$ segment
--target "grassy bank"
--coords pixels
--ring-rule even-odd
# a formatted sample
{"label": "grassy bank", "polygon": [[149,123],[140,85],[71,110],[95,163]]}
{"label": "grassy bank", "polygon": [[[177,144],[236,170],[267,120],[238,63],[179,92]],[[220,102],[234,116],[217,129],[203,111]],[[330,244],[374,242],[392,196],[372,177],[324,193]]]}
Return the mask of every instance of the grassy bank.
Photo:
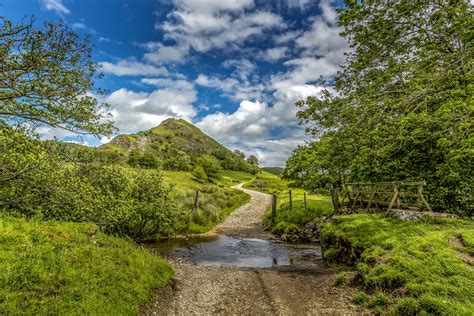
{"label": "grassy bank", "polygon": [[426,219],[416,222],[404,222],[377,214],[359,214],[347,216],[339,216],[322,226],[321,231],[325,258],[329,261],[351,263],[356,265],[359,280],[363,290],[355,298],[356,302],[367,306],[378,312],[388,312],[396,314],[410,315],[427,313],[438,315],[471,315],[474,308],[474,222],[470,221],[444,219],[440,220]]}
{"label": "grassy bank", "polygon": [[166,262],[126,240],[105,235],[99,231],[95,225],[49,221],[41,222],[9,218],[0,218],[0,283],[0,311],[5,314],[69,314],[124,315],[137,314],[140,305],[151,299],[156,289],[160,288],[173,276],[173,272]]}
{"label": "grassy bank", "polygon": [[[264,219],[264,224],[269,227],[272,233],[280,235],[291,230],[297,230],[301,228],[307,223],[318,220],[323,216],[332,214],[333,208],[331,201],[329,197],[317,194],[306,193],[307,202],[305,210],[304,203],[304,190],[290,187],[290,182],[283,180],[277,176],[264,171],[255,179],[246,183],[245,187],[251,189],[263,192],[277,195],[277,215],[274,222],[271,221],[271,209],[267,210]],[[289,191],[292,190],[292,209],[290,205]]]}
{"label": "grassy bank", "polygon": [[[224,171],[222,179],[215,183],[196,181],[190,172],[168,171],[161,171],[167,183],[174,185],[170,195],[178,207],[182,209],[184,213],[182,225],[179,226],[176,233],[183,234],[201,233],[209,230],[219,223],[233,211],[250,200],[250,196],[244,193],[231,188],[230,186],[252,179],[252,175],[247,173],[234,171]],[[193,209],[196,194],[196,190],[199,190],[199,206],[197,210]]]}

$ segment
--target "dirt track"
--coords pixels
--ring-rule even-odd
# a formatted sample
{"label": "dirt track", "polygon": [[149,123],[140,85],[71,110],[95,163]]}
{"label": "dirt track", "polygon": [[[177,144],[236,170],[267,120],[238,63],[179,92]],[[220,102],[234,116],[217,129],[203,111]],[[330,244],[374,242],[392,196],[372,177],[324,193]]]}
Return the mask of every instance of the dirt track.
{"label": "dirt track", "polygon": [[[243,268],[213,267],[197,265],[184,259],[176,259],[169,261],[177,273],[171,285],[158,294],[156,302],[146,310],[143,314],[156,315],[207,315],[211,314],[268,315],[350,315],[363,313],[351,301],[353,294],[348,287],[334,287],[335,272],[322,264],[307,268],[284,267],[274,268]],[[265,232],[261,224],[263,214],[271,202],[271,195],[245,189],[240,185],[235,188],[249,194],[252,198],[250,202],[236,210],[221,224],[207,234],[222,234],[232,236],[267,239],[271,236]]]}

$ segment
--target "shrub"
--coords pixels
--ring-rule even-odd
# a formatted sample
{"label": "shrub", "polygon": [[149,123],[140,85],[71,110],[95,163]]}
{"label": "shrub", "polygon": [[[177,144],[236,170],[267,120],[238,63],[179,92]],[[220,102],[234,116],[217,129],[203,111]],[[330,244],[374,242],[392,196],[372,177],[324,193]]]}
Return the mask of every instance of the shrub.
{"label": "shrub", "polygon": [[385,294],[381,292],[377,292],[370,300],[368,305],[370,308],[374,308],[381,307],[383,308],[389,305],[390,301],[389,297]]}
{"label": "shrub", "polygon": [[353,299],[353,302],[358,305],[363,305],[365,304],[367,300],[367,295],[363,292],[361,291],[357,293],[356,294]]}
{"label": "shrub", "polygon": [[196,166],[193,171],[193,175],[196,180],[201,181],[207,181],[208,179],[207,175],[203,167],[201,166]]}
{"label": "shrub", "polygon": [[75,166],[64,165],[56,161],[52,155],[48,160],[42,161],[41,166],[21,178],[11,181],[0,187],[1,205],[5,212],[29,217],[40,216],[44,219],[51,219],[80,222],[94,222],[108,232],[118,235],[131,237],[136,240],[143,240],[152,238],[159,234],[171,234],[174,226],[181,216],[180,210],[176,208],[168,197],[169,189],[163,183],[160,173],[155,170],[135,170],[115,165],[82,164]]}
{"label": "shrub", "polygon": [[337,274],[335,280],[335,285],[337,286],[341,285],[345,283],[347,279],[347,272],[341,272]]}

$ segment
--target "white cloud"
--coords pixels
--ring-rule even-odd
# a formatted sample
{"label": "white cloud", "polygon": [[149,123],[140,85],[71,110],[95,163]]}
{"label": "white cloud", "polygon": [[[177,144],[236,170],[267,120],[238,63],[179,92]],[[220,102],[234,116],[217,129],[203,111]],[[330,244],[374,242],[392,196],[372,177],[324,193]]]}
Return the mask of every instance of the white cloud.
{"label": "white cloud", "polygon": [[262,58],[267,61],[272,62],[278,61],[279,60],[285,57],[288,50],[288,48],[286,47],[274,47],[276,48],[271,48],[266,50],[262,55]]}
{"label": "white cloud", "polygon": [[165,67],[158,67],[151,65],[142,63],[135,60],[121,60],[116,63],[104,62],[100,63],[101,66],[100,71],[107,74],[112,74],[118,76],[156,76],[160,75],[165,76],[169,74]]}
{"label": "white cloud", "polygon": [[188,51],[171,46],[166,46],[159,43],[150,42],[143,45],[145,47],[150,51],[144,55],[144,60],[148,61],[148,62],[156,64],[160,64],[172,62],[173,63],[181,63],[185,62],[185,58],[184,58]]}
{"label": "white cloud", "polygon": [[70,11],[62,2],[62,0],[41,0],[42,7],[47,10],[50,11],[52,11],[59,15],[68,14],[70,13]]}
{"label": "white cloud", "polygon": [[196,116],[197,112],[192,105],[196,98],[196,92],[193,85],[182,80],[160,79],[142,79],[144,83],[155,85],[159,88],[150,93],[142,92],[136,92],[123,88],[112,93],[104,100],[109,104],[115,125],[122,132],[145,130],[153,127],[157,125],[167,118],[171,117],[178,118],[183,118],[190,121]]}
{"label": "white cloud", "polygon": [[71,26],[73,29],[88,32],[91,34],[96,34],[97,32],[93,29],[87,26],[85,23],[81,22],[75,22],[77,23],[72,23]]}
{"label": "white cloud", "polygon": [[240,47],[245,41],[252,37],[263,35],[267,31],[277,28],[282,28],[286,26],[283,20],[280,16],[270,12],[264,11],[246,12],[246,9],[252,8],[254,4],[252,0],[245,0],[241,1],[233,0],[205,0],[201,1],[185,0],[174,0],[175,8],[168,16],[168,20],[161,24],[155,26],[165,31],[165,38],[176,42],[176,49],[180,50],[183,54],[187,54],[190,47],[199,52],[206,52],[212,49],[216,48],[220,49],[224,48],[228,49]]}
{"label": "white cloud", "polygon": [[232,78],[226,78],[222,79],[215,77],[209,77],[201,73],[195,81],[198,85],[217,89],[223,91],[225,96],[238,101],[246,100],[251,99],[260,99],[265,86],[262,83],[254,84],[246,80],[242,81]]}

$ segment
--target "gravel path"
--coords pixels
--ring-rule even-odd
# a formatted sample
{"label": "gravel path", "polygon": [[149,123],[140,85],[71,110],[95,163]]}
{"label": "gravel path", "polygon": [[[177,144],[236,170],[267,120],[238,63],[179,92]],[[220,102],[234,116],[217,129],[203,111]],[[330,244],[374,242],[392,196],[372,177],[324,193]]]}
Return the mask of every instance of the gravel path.
{"label": "gravel path", "polygon": [[[175,270],[176,274],[172,284],[159,293],[155,302],[144,311],[144,315],[209,315],[213,314],[226,315],[352,315],[364,313],[350,301],[354,294],[349,287],[334,287],[335,272],[322,264],[309,268],[282,267],[261,269],[251,268],[235,268],[202,266],[194,264],[184,259],[169,260]],[[240,185],[235,188],[249,194],[252,198],[250,202],[233,212],[227,219],[208,234],[223,234],[231,236],[268,239],[270,235],[264,231],[261,221],[263,214],[271,202],[271,195],[245,189]]]}

